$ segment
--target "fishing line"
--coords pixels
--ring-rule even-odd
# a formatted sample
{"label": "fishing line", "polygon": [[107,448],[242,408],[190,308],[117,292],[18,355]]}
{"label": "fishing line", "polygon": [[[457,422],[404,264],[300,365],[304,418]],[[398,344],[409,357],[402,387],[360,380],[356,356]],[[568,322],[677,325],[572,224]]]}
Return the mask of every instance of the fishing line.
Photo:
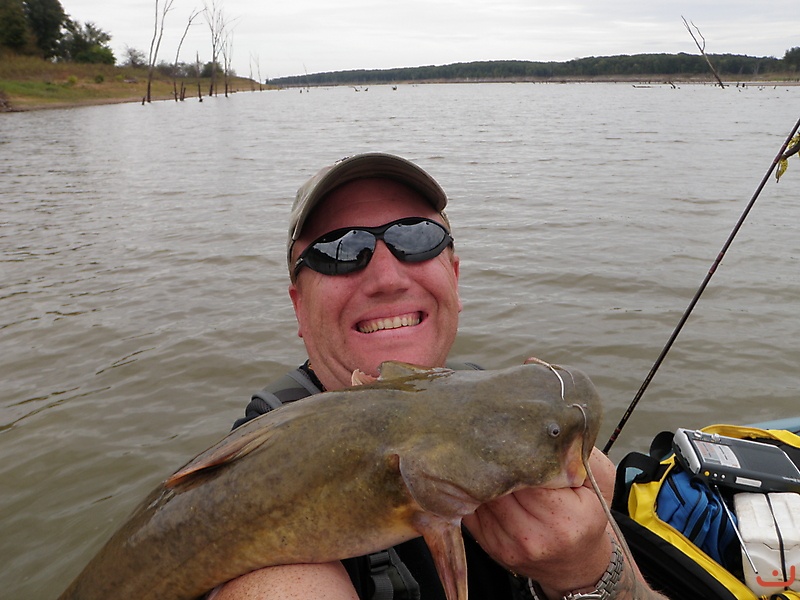
{"label": "fishing line", "polygon": [[[581,451],[582,461],[589,482],[593,491],[597,497],[605,515],[608,523],[614,533],[613,537],[609,534],[613,546],[620,549],[622,556],[627,560],[629,565],[635,565],[632,553],[622,532],[612,514],[598,483],[595,478],[590,466],[590,457],[592,450],[592,445],[588,440],[589,434],[588,417],[583,406],[576,403],[570,406],[576,408],[582,413],[584,421],[584,432]],[[589,453],[585,451],[588,445]],[[640,584],[635,583],[636,587]]]}
{"label": "fishing line", "polygon": [[789,157],[800,149],[800,143],[796,144],[788,153],[787,148],[800,127],[800,119],[798,119],[770,166],[710,268],[704,279],[661,352],[623,416],[602,451],[607,454],[619,435],[673,344],[723,258],[771,175],[780,161]]}

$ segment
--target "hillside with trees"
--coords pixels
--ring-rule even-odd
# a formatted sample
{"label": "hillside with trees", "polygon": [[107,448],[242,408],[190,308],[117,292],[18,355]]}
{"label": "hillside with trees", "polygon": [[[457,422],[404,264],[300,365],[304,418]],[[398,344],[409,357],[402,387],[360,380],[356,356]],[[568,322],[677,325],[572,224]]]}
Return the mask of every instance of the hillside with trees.
{"label": "hillside with trees", "polygon": [[[264,88],[251,78],[238,78],[231,67],[232,28],[220,0],[204,0],[202,10],[194,9],[189,16],[173,62],[159,60],[159,50],[164,30],[164,22],[175,0],[156,1],[155,33],[148,54],[129,46],[121,58],[115,57],[109,46],[111,35],[92,22],[80,23],[65,12],[60,0],[0,0],[0,112],[4,111],[114,101],[133,101],[141,98],[143,102],[171,97],[178,101],[192,95],[201,100],[204,93],[209,96]],[[195,51],[195,60],[188,63],[179,61],[181,46],[193,21],[201,16],[211,31],[210,46],[212,61],[200,62],[200,51]],[[258,58],[251,58],[258,70]],[[140,82],[144,82],[145,89],[140,93]]]}
{"label": "hillside with trees", "polygon": [[[552,81],[593,79],[616,80],[663,78],[667,80],[678,80],[704,78],[710,73],[705,58],[699,55],[680,54],[645,54],[590,57],[561,62],[511,61],[488,61],[378,70],[354,70],[319,73],[271,79],[267,82],[272,85],[287,86],[360,85],[408,82],[455,81]],[[800,46],[787,51],[783,59],[729,54],[708,55],[720,74],[731,80],[772,79],[800,79]]]}

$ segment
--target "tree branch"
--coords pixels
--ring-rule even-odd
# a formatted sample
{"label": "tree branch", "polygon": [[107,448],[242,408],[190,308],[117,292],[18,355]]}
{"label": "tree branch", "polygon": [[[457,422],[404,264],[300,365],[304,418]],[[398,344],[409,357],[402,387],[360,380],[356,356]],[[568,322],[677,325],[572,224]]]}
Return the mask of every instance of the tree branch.
{"label": "tree branch", "polygon": [[697,26],[692,23],[692,25],[702,40],[702,46],[699,42],[686,19],[682,15],[682,19],[687,30],[692,37],[701,54],[707,63],[718,83],[720,87],[724,89],[725,86],[722,81],[718,73],[705,52],[705,39]]}

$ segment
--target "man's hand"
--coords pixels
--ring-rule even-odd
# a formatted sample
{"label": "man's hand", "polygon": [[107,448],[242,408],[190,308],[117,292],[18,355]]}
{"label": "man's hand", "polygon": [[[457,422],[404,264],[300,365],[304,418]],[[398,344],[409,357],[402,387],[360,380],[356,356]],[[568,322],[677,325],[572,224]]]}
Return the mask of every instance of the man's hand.
{"label": "man's hand", "polygon": [[[588,479],[579,488],[549,489],[524,489],[480,506],[475,512],[464,519],[464,523],[485,551],[512,572],[535,579],[546,589],[566,592],[595,585],[608,566],[612,548],[606,532],[608,519]],[[607,502],[612,498],[614,482],[614,467],[607,457],[594,448],[589,461],[590,467]]]}

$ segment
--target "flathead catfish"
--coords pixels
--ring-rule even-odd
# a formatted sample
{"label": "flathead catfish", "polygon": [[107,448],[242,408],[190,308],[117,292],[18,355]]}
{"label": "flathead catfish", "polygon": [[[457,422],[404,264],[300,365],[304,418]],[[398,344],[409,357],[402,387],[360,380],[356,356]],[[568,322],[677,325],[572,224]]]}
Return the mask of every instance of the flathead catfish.
{"label": "flathead catfish", "polygon": [[398,363],[383,363],[379,382],[318,395],[283,406],[246,424],[184,466],[153,491],[93,559],[59,599],[191,600],[231,579],[261,567],[285,564],[327,562],[376,552],[421,535],[430,548],[449,600],[467,600],[466,565],[460,522],[480,504],[525,487],[560,487],[581,485],[585,476],[582,460],[589,454],[599,427],[601,409],[597,392],[587,376],[577,370],[532,363],[494,371],[426,370]]}

